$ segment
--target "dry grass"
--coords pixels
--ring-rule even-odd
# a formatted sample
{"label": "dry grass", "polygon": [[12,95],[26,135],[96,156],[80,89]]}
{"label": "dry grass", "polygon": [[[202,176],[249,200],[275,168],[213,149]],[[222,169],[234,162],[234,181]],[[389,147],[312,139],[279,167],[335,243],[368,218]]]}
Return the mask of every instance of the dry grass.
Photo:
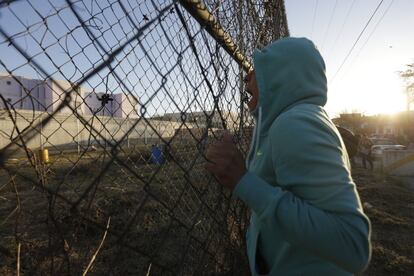
{"label": "dry grass", "polygon": [[354,177],[363,203],[368,203],[372,205],[372,208],[365,208],[365,212],[370,218],[372,225],[372,237],[373,253],[370,265],[363,275],[413,275],[414,271],[414,192],[397,181],[393,179],[375,175],[365,170],[357,169],[354,173]]}
{"label": "dry grass", "polygon": [[[142,148],[129,154],[120,155],[120,159],[128,164],[129,171],[118,162],[111,163],[101,178],[96,178],[110,159],[98,153],[90,153],[90,157],[74,163],[78,155],[52,156],[44,188],[33,184],[38,182],[38,176],[28,164],[12,164],[8,168],[21,172],[26,178],[10,175],[4,170],[0,171],[0,275],[15,275],[18,263],[22,274],[80,275],[85,270],[101,243],[101,247],[89,271],[93,275],[112,274],[116,275],[135,274],[177,274],[186,275],[210,272],[214,274],[246,274],[248,270],[244,253],[243,230],[246,224],[237,202],[232,202],[229,209],[227,195],[202,169],[202,160],[193,146],[176,145],[169,149],[171,155],[163,166],[148,164],[149,148]],[[374,207],[364,208],[372,223],[373,258],[368,269],[363,275],[411,275],[414,269],[414,192],[391,179],[376,176],[364,170],[356,169],[353,174],[363,203],[369,203]],[[96,183],[75,209],[59,197],[52,196],[47,191],[59,194],[73,203],[81,197],[95,179]],[[109,216],[111,220],[106,239],[102,242]],[[171,156],[175,158],[176,163],[172,162]]]}
{"label": "dry grass", "polygon": [[[0,275],[16,275],[17,244],[21,244],[20,257],[20,269],[23,274],[79,275],[84,272],[102,242],[99,252],[88,273],[93,275],[124,274],[144,275],[150,270],[150,274],[178,274],[187,275],[209,271],[218,274],[230,274],[246,270],[242,235],[244,222],[237,222],[235,211],[239,209],[238,203],[232,201],[229,209],[229,194],[223,193],[218,185],[204,171],[202,161],[190,147],[175,146],[170,149],[179,165],[169,160],[162,166],[150,164],[137,156],[148,160],[148,153],[138,152],[120,155],[120,160],[128,164],[128,169],[115,161],[107,168],[102,176],[97,177],[109,161],[97,153],[76,163],[75,155],[71,157],[53,157],[48,169],[44,188],[29,181],[39,182],[36,173],[29,165],[9,165],[9,169],[16,170],[27,178],[16,176],[13,180],[5,170],[0,171],[1,195],[0,214]],[[102,243],[109,216],[111,220],[106,239]],[[76,209],[71,208],[78,198],[82,198]],[[14,211],[19,198],[20,204],[18,211]],[[67,202],[54,194],[58,194],[71,202]],[[193,164],[193,159],[201,160]],[[15,186],[18,192],[16,198]]]}

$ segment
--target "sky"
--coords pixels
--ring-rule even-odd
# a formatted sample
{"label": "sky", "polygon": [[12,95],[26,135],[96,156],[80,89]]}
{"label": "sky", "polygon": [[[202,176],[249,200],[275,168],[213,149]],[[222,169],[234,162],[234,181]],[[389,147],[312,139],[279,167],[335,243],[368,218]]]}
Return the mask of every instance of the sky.
{"label": "sky", "polygon": [[[414,62],[414,0],[285,0],[290,35],[296,37],[307,37],[314,41],[325,60],[327,69],[328,89],[328,101],[326,109],[331,117],[343,112],[359,112],[369,115],[384,113],[394,113],[406,109],[404,90],[404,83],[397,72],[406,69],[406,64]],[[380,6],[356,44],[357,39],[377,7],[382,2]]]}
{"label": "sky", "polygon": [[[199,32],[200,27],[189,14],[184,14],[190,34],[199,33],[193,40],[205,73],[210,80],[212,89],[208,88],[191,48],[188,37],[175,13],[168,12],[158,21],[159,10],[170,5],[172,1],[121,1],[135,26],[133,26],[117,0],[94,0],[72,1],[74,12],[69,8],[65,0],[44,1],[19,1],[0,9],[0,28],[8,34],[13,36],[13,41],[47,71],[47,77],[52,76],[56,79],[65,79],[77,83],[94,68],[107,56],[104,52],[110,53],[130,39],[137,32],[136,27],[143,28],[147,23],[150,27],[144,31],[138,40],[134,39],[125,49],[116,55],[111,72],[105,68],[87,80],[82,86],[99,92],[106,91],[110,93],[131,93],[137,96],[140,103],[138,108],[141,115],[150,116],[173,112],[186,111],[214,110],[215,106],[212,95],[220,94],[220,108],[237,111],[237,105],[240,101],[238,88],[238,78],[227,78],[226,82],[219,81],[226,77],[224,67],[230,64],[236,65],[222,49],[216,50],[214,39],[207,35],[203,37]],[[15,75],[41,79],[45,77],[34,69],[28,62],[5,38],[0,35],[0,72],[10,71]],[[220,67],[219,74],[215,74],[211,59]],[[84,21],[87,28],[82,27],[75,13]],[[91,35],[86,33],[86,28],[97,38],[91,40]],[[233,96],[234,99],[227,99],[226,96]],[[122,83],[114,75],[122,79]],[[233,104],[227,105],[232,100]]]}
{"label": "sky", "polygon": [[[326,108],[332,118],[342,112],[361,112],[368,115],[401,111],[405,109],[404,83],[400,78],[397,72],[405,69],[406,64],[414,62],[414,28],[410,28],[414,23],[414,0],[285,0],[289,29],[292,36],[311,38],[320,50],[327,66],[328,90],[328,101]],[[205,91],[198,106],[209,110],[213,108],[212,101],[205,100],[209,96],[207,87],[198,85],[202,80],[202,73],[190,70],[184,74],[177,73],[177,67],[166,79],[176,84],[167,83],[166,89],[161,89],[162,77],[157,68],[164,74],[176,64],[177,56],[175,50],[182,51],[188,42],[179,22],[169,22],[167,17],[165,24],[173,44],[168,43],[160,28],[150,31],[148,37],[143,38],[142,50],[134,44],[134,55],[122,54],[117,58],[123,59],[123,68],[117,70],[128,86],[130,91],[134,91],[154,114],[162,112],[173,112],[183,106],[189,106],[195,90]],[[48,32],[40,17],[24,0],[11,7],[2,9],[0,13],[0,26],[10,33],[24,32],[14,40],[20,45],[52,74],[61,79],[60,70],[66,79],[77,80],[102,60],[102,51],[91,42],[68,7],[47,19]],[[97,35],[104,33],[101,39],[107,51],[113,49],[128,37],[132,30],[121,9],[116,5],[109,7],[107,1],[86,0],[76,5],[76,10],[86,18],[100,10],[105,12],[97,14],[96,19],[87,23],[98,27],[90,29]],[[2,61],[12,69],[15,74],[34,77],[38,74],[28,66],[22,66],[28,62],[7,43],[0,43],[0,56]],[[89,80],[86,86],[102,91],[107,89],[116,92],[122,89],[112,75],[107,80],[108,70],[105,69]],[[127,3],[140,3],[133,7],[136,21],[141,25],[147,22],[141,18],[144,13],[151,19],[157,13],[148,1],[138,2],[123,1]],[[54,10],[67,6],[65,0],[54,0],[54,9],[49,2],[32,2],[43,15],[54,14]],[[182,56],[184,68],[189,69],[194,59],[189,50]],[[25,33],[25,25],[36,24],[30,29],[33,38]],[[46,49],[49,58],[39,46],[39,40]],[[63,36],[68,37],[56,43],[56,39]],[[374,13],[372,19],[363,32],[364,27]],[[143,51],[149,52],[148,56],[144,55]],[[176,33],[183,37],[175,37]],[[0,64],[0,71],[4,71]]]}

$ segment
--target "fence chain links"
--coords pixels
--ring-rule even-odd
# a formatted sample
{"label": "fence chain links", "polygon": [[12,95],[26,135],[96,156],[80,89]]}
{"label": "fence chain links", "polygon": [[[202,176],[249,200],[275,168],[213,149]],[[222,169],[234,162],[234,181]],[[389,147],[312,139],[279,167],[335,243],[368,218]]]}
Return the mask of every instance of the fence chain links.
{"label": "fence chain links", "polygon": [[0,1],[0,274],[103,275],[139,275],[248,274],[244,236],[248,223],[248,210],[241,202],[232,198],[204,168],[206,146],[220,138],[223,129],[232,132],[241,151],[246,154],[251,136],[252,121],[243,102],[245,97],[243,80],[254,49],[260,48],[274,40],[289,35],[283,0],[238,1],[158,0],[135,1],[125,0],[62,0],[28,1]]}

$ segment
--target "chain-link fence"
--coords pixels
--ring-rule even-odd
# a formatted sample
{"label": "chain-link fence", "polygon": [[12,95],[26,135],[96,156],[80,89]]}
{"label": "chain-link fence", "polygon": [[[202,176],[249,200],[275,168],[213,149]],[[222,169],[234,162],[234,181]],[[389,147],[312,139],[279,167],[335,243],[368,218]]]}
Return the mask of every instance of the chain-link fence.
{"label": "chain-link fence", "polygon": [[226,191],[203,169],[205,146],[218,138],[222,129],[232,131],[243,153],[247,151],[251,125],[243,103],[243,78],[253,50],[288,34],[283,1],[201,1],[61,0],[21,1],[0,1],[0,274],[31,274],[75,275],[91,273],[99,275],[220,274],[248,274],[244,245],[244,232],[248,222],[247,210]]}

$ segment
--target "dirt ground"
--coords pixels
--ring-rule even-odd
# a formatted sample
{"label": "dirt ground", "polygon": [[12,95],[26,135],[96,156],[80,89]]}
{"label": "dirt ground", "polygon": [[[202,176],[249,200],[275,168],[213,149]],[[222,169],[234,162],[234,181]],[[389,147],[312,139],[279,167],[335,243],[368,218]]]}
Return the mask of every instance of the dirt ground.
{"label": "dirt ground", "polygon": [[[44,173],[44,182],[39,186],[38,175],[27,163],[8,164],[8,170],[0,169],[0,275],[16,275],[16,268],[18,263],[22,275],[82,275],[93,259],[93,265],[88,272],[92,275],[197,275],[206,270],[216,275],[240,275],[239,271],[247,271],[242,240],[244,224],[240,222],[240,214],[232,213],[242,209],[236,201],[229,201],[230,195],[222,190],[205,171],[202,163],[196,162],[200,157],[193,152],[184,152],[184,148],[179,148],[180,153],[172,152],[176,158],[174,162],[170,160],[161,166],[147,162],[149,154],[142,151],[127,156],[119,155],[119,160],[109,164],[107,158],[93,152],[75,164],[77,156],[53,156]],[[105,239],[105,228],[108,224],[108,231]],[[99,244],[103,244],[97,255]],[[80,203],[74,208],[77,199]],[[103,175],[98,177],[103,170]]]}
{"label": "dirt ground", "polygon": [[[117,232],[110,232],[91,272],[92,275],[104,275],[110,270],[115,275],[140,274],[152,266],[153,273],[190,275],[197,271],[214,271],[218,274],[240,275],[240,271],[246,271],[244,253],[239,244],[229,241],[229,235],[233,241],[241,241],[243,234],[224,234],[239,232],[232,229],[221,229],[215,220],[230,219],[241,215],[229,216],[224,195],[219,191],[209,189],[213,187],[197,165],[191,168],[192,174],[186,174],[175,165],[165,165],[157,172],[157,166],[147,164],[130,156],[127,160],[131,168],[130,173],[117,163],[108,168],[104,178],[100,181],[93,200],[84,200],[81,208],[90,220],[98,223],[101,227],[95,227],[77,215],[71,213],[70,206],[57,198],[51,198],[28,181],[20,178],[13,179],[19,191],[21,213],[16,215],[16,194],[8,183],[12,178],[4,171],[0,172],[1,193],[0,218],[0,275],[14,275],[16,264],[16,234],[21,242],[21,273],[28,274],[78,275],[83,272],[101,239],[109,216],[111,229],[122,231],[128,229],[122,236],[125,242],[121,244]],[[372,223],[372,239],[373,253],[370,265],[362,275],[414,275],[414,191],[396,180],[356,167],[352,172],[365,210]],[[76,200],[104,166],[95,161],[83,161],[75,167],[68,161],[56,162],[48,179],[51,188],[60,183],[59,193],[72,200]],[[27,166],[16,167],[32,179],[35,175]],[[166,270],[155,267],[154,259],[167,266]],[[190,190],[187,178],[200,185]],[[139,208],[146,194],[154,195]],[[227,263],[230,267],[217,267],[217,263]],[[109,269],[108,264],[118,264]],[[227,225],[235,225],[229,220]],[[200,209],[203,202],[207,205]],[[146,187],[147,181],[152,183]],[[126,243],[131,249],[125,248]],[[241,255],[235,256],[235,251]]]}
{"label": "dirt ground", "polygon": [[361,275],[414,275],[414,190],[404,185],[396,179],[387,177],[357,167],[353,172],[353,176],[363,204],[365,212],[371,220],[372,228],[372,258],[368,269]]}

